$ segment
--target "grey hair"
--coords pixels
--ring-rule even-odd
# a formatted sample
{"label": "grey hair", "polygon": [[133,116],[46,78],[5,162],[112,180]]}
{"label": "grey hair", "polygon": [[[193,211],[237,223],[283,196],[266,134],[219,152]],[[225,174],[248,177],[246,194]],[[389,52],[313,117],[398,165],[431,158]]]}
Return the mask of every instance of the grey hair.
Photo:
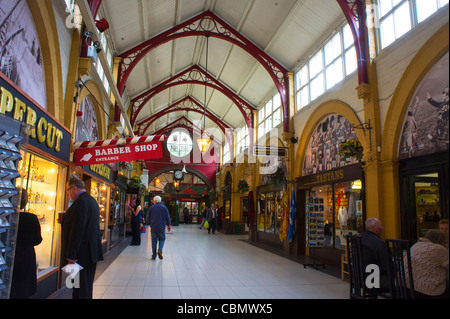
{"label": "grey hair", "polygon": [[81,179],[76,176],[71,176],[71,177],[68,182],[68,185],[71,186],[76,187],[78,189],[85,189],[85,183]]}
{"label": "grey hair", "polygon": [[160,196],[156,196],[153,198],[154,202],[160,203],[161,201],[161,197]]}
{"label": "grey hair", "polygon": [[433,229],[431,230],[430,230],[425,234],[424,239],[426,239],[433,243],[442,245],[443,244],[446,242],[446,238],[444,234],[438,230],[434,229]]}
{"label": "grey hair", "polygon": [[366,229],[370,229],[369,230],[375,226],[376,226],[379,221],[377,218],[369,218],[365,221],[365,225]]}

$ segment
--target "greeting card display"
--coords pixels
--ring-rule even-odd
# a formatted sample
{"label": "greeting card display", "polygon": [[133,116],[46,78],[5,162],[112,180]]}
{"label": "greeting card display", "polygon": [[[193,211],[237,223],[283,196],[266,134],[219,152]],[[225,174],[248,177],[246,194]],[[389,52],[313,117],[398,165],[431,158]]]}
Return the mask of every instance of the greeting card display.
{"label": "greeting card display", "polygon": [[319,265],[325,268],[325,264],[320,263],[316,263],[316,256],[315,252],[316,248],[320,248],[324,247],[325,240],[324,229],[325,224],[324,211],[324,199],[320,197],[314,197],[310,196],[307,200],[306,217],[307,215],[307,229],[306,236],[307,246],[310,247],[310,257],[312,257],[312,263],[304,263],[303,265],[305,269],[308,266],[312,267],[317,269]]}
{"label": "greeting card display", "polygon": [[325,222],[324,213],[324,199],[319,197],[308,197],[307,220],[307,245],[310,247],[323,247],[325,242],[324,229]]}
{"label": "greeting card display", "polygon": [[18,169],[19,163],[22,158],[20,153],[21,145],[25,140],[21,135],[25,124],[0,115],[0,211],[0,299],[5,299],[9,298],[9,294],[12,276],[12,270],[14,263],[15,243],[17,235],[18,215],[15,205],[18,195],[20,195],[16,190],[15,182],[16,178],[20,176]]}

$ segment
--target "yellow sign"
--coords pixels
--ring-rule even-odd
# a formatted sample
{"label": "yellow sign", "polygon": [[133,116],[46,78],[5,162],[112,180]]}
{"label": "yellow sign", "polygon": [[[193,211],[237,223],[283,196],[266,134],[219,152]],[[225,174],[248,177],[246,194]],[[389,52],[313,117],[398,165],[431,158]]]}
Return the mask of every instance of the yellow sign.
{"label": "yellow sign", "polygon": [[36,139],[40,143],[45,143],[47,147],[53,149],[57,152],[60,152],[61,148],[61,141],[63,138],[63,132],[53,124],[49,123],[44,116],[38,118],[36,111],[32,108],[28,106],[18,98],[13,96],[8,90],[3,87],[0,87],[0,113],[4,114],[12,111],[13,118],[22,122],[23,122],[25,116],[25,123],[26,123],[32,126],[30,134],[30,138]]}
{"label": "yellow sign", "polygon": [[93,164],[95,165],[90,165],[89,167],[91,171],[103,177],[108,180],[110,179],[111,169],[107,166],[103,164]]}

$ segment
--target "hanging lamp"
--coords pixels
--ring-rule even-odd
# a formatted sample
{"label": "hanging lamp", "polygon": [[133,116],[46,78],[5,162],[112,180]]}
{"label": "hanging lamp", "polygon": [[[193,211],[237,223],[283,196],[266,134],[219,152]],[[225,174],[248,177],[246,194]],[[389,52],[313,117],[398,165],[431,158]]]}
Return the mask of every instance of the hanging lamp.
{"label": "hanging lamp", "polygon": [[208,33],[205,35],[206,39],[206,67],[205,84],[204,105],[203,126],[201,132],[200,137],[197,141],[198,146],[202,154],[204,154],[208,151],[211,141],[209,137],[206,133],[206,120],[207,88],[207,84],[208,78],[207,80],[208,72],[208,62],[209,44],[209,40],[210,34]]}

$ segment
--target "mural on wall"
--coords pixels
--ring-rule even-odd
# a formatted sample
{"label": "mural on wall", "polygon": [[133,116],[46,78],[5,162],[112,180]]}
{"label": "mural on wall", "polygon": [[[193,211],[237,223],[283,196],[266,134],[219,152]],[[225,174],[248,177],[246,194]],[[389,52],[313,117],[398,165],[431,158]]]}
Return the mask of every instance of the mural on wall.
{"label": "mural on wall", "polygon": [[430,70],[423,79],[415,92],[405,117],[398,151],[399,159],[403,159],[426,155],[449,150],[449,53],[447,52]]}
{"label": "mural on wall", "polygon": [[303,175],[309,175],[336,168],[352,164],[357,163],[356,159],[352,158],[347,161],[339,155],[339,146],[340,142],[351,139],[357,139],[356,133],[354,131],[351,124],[344,116],[337,114],[331,114],[322,120],[314,131],[311,137],[305,153],[305,158],[303,170]]}
{"label": "mural on wall", "polygon": [[46,96],[43,65],[40,45],[33,19],[26,0],[0,0],[0,71],[42,107],[46,109]]}
{"label": "mural on wall", "polygon": [[79,110],[82,114],[81,116],[77,116],[75,137],[75,141],[91,141],[98,140],[98,129],[96,116],[92,99],[88,96],[86,96],[80,105]]}

